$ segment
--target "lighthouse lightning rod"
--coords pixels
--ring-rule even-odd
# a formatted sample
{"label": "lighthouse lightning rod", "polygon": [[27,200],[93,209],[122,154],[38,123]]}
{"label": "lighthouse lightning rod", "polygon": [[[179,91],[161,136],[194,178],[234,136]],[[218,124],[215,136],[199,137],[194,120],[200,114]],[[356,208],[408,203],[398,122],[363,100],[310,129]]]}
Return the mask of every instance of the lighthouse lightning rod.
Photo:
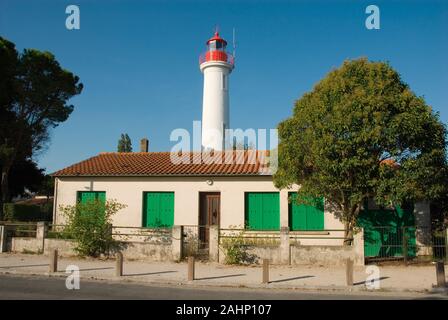
{"label": "lighthouse lightning rod", "polygon": [[235,61],[236,57],[236,35],[235,28],[233,28],[233,58]]}

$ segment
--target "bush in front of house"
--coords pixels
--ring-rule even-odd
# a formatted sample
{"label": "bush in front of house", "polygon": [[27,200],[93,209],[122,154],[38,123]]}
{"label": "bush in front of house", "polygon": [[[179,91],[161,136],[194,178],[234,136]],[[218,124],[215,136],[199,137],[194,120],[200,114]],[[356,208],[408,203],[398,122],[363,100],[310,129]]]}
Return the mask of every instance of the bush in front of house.
{"label": "bush in front of house", "polygon": [[234,229],[239,230],[236,234],[234,233],[226,237],[222,241],[221,246],[225,253],[225,263],[231,265],[252,264],[257,262],[258,258],[257,256],[248,252],[249,243],[248,242],[243,235],[244,231],[240,229]]}
{"label": "bush in front of house", "polygon": [[51,221],[53,208],[52,203],[50,203],[47,205],[34,205],[11,203],[3,203],[3,215],[1,220],[10,221],[19,221],[23,222],[38,221]]}
{"label": "bush in front of house", "polygon": [[64,229],[65,233],[70,234],[76,243],[74,250],[81,256],[97,257],[103,255],[108,256],[110,252],[117,248],[118,242],[112,238],[112,216],[127,206],[119,203],[114,200],[109,200],[105,202],[98,200],[84,203],[79,202],[75,205],[60,206],[60,208],[66,220],[66,225]]}

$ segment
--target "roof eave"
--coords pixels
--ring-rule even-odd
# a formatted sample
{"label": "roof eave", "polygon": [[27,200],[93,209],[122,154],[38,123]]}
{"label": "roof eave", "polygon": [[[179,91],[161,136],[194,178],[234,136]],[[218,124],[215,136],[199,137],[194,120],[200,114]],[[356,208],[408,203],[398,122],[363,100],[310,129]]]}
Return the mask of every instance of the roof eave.
{"label": "roof eave", "polygon": [[140,174],[132,174],[123,175],[119,174],[115,175],[106,174],[108,175],[91,174],[69,175],[65,174],[63,175],[51,174],[49,175],[56,178],[65,177],[121,177],[176,177],[231,177],[251,177],[268,176],[272,176],[272,173],[266,174],[261,173],[259,174],[155,174],[148,175]]}

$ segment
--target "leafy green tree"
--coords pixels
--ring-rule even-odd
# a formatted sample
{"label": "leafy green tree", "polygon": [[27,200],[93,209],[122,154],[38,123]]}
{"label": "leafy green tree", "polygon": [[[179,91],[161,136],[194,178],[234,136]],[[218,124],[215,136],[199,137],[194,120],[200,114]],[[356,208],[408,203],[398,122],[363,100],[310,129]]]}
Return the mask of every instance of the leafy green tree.
{"label": "leafy green tree", "polygon": [[132,152],[132,143],[130,138],[127,133],[125,134],[121,134],[121,138],[119,139],[118,144],[117,151],[120,152]]}
{"label": "leafy green tree", "polygon": [[112,216],[127,206],[119,203],[114,200],[109,200],[105,202],[98,200],[83,203],[79,202],[75,205],[59,206],[66,221],[64,230],[61,232],[64,234],[69,234],[72,239],[76,241],[75,251],[81,256],[88,256],[97,257],[101,255],[107,255],[116,248],[117,244],[112,235]]}
{"label": "leafy green tree", "polygon": [[21,159],[15,161],[9,173],[9,189],[11,197],[20,196],[26,196],[25,189],[31,192],[36,192],[41,189],[42,185],[45,181],[45,177],[44,170],[38,167],[36,163],[30,159]]}
{"label": "leafy green tree", "polygon": [[448,181],[446,150],[446,128],[423,98],[415,95],[388,63],[370,62],[363,58],[345,62],[340,68],[333,70],[310,91],[296,101],[292,116],[279,124],[279,166],[274,178],[275,186],[282,188],[296,184],[300,186],[298,201],[304,203],[310,197],[324,197],[329,208],[336,213],[345,226],[345,244],[351,244],[354,229],[364,201],[371,197],[380,205],[400,204],[421,200],[437,200],[446,197]]}
{"label": "leafy green tree", "polygon": [[38,194],[43,195],[45,195],[47,198],[47,203],[49,200],[50,196],[52,196],[54,192],[54,179],[52,176],[48,175],[44,175],[42,178],[41,182],[36,190]]}
{"label": "leafy green tree", "polygon": [[83,86],[79,82],[79,78],[61,67],[53,55],[49,52],[43,52],[32,49],[26,49],[19,54],[12,43],[0,37],[0,87],[6,91],[0,91],[0,154],[1,176],[1,200],[6,201],[10,200],[9,184],[8,179],[10,170],[17,159],[27,159],[38,152],[43,150],[49,140],[49,131],[68,118],[74,107],[68,103],[71,97],[81,93]]}

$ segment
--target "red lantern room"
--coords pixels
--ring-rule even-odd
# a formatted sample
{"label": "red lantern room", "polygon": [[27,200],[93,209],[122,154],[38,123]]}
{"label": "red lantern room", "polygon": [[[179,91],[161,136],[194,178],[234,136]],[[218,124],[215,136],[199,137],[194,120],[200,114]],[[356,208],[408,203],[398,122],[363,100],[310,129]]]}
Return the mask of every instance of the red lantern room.
{"label": "red lantern room", "polygon": [[233,56],[226,52],[227,41],[220,37],[220,36],[217,30],[213,37],[209,39],[206,43],[207,47],[207,50],[204,55],[201,55],[200,60],[200,64],[205,62],[216,61],[220,61],[228,63],[233,65]]}

